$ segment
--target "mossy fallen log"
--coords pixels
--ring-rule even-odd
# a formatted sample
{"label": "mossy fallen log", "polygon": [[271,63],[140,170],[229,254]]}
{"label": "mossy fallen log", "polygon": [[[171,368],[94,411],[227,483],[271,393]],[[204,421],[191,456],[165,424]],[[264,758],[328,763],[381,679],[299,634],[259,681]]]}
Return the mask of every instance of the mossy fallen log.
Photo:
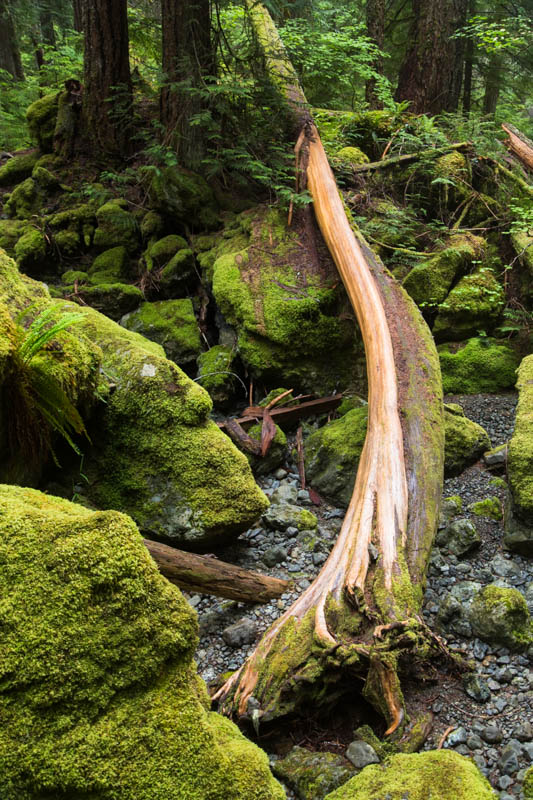
{"label": "mossy fallen log", "polygon": [[441,156],[454,151],[468,150],[471,146],[469,142],[463,142],[459,143],[453,143],[444,147],[427,149],[413,153],[395,156],[375,162],[364,163],[353,167],[353,172],[358,173],[364,173],[382,169],[386,169],[396,167],[401,167],[416,161],[425,161],[438,158]]}
{"label": "mossy fallen log", "polygon": [[289,582],[243,569],[215,558],[188,553],[152,540],[144,539],[144,543],[162,574],[170,581],[186,591],[210,594],[242,602],[259,603],[281,596],[289,587]]}
{"label": "mossy fallen log", "polygon": [[312,196],[318,224],[339,271],[358,319],[365,346],[369,387],[369,423],[352,499],[334,548],[316,580],[267,632],[247,661],[215,695],[225,712],[267,720],[293,711],[307,703],[330,705],[358,681],[364,682],[363,694],[386,718],[389,734],[402,727],[405,709],[398,675],[417,661],[425,659],[440,645],[420,618],[425,571],[435,529],[442,486],[444,433],[440,371],[433,339],[415,305],[382,265],[349,221],[325,153],[296,76],[268,12],[261,5],[249,0],[248,8],[272,78],[285,97],[299,135],[296,148],[304,178]]}

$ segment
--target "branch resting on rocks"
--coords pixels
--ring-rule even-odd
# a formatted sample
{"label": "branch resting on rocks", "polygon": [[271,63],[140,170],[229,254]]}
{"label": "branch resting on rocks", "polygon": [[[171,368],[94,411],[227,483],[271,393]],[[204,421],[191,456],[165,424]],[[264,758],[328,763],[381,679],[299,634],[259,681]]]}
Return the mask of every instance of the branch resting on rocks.
{"label": "branch resting on rocks", "polygon": [[413,302],[389,274],[348,219],[317,130],[309,114],[306,100],[268,12],[258,3],[248,0],[249,12],[272,78],[283,94],[294,119],[299,160],[313,200],[316,217],[326,243],[334,259],[359,322],[365,346],[369,387],[369,423],[353,495],[335,546],[315,581],[264,635],[252,655],[215,695],[224,711],[266,720],[294,711],[298,706],[329,704],[363,680],[363,694],[386,718],[389,734],[402,728],[405,714],[399,676],[402,669],[442,648],[420,618],[425,571],[435,530],[442,487],[443,465],[443,411],[439,364],[432,336]]}

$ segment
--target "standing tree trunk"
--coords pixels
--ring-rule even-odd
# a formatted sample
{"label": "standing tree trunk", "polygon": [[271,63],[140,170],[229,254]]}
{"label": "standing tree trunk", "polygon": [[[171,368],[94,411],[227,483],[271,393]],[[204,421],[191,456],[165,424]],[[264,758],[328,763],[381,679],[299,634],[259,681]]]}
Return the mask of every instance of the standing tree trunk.
{"label": "standing tree trunk", "polygon": [[167,131],[167,140],[175,145],[179,160],[187,166],[196,166],[203,156],[203,145],[201,130],[198,126],[191,126],[191,118],[206,107],[205,97],[200,96],[206,85],[206,78],[215,75],[215,62],[212,44],[210,13],[210,0],[162,0],[162,64],[166,80],[161,92],[160,104],[161,112],[161,121]]}
{"label": "standing tree trunk", "polygon": [[17,37],[9,4],[9,0],[0,0],[0,68],[8,72],[16,80],[24,80],[24,76]]}
{"label": "standing tree trunk", "polygon": [[[466,40],[465,50],[464,73],[464,81],[462,109],[465,114],[469,114],[471,110],[472,94],[473,60],[474,62],[474,41],[471,35]],[[476,0],[470,0],[467,15],[468,19],[472,18],[476,12]]]}
{"label": "standing tree trunk", "polygon": [[420,617],[425,571],[435,530],[442,486],[443,460],[442,394],[438,359],[432,336],[414,303],[385,269],[359,234],[354,234],[304,96],[268,12],[254,0],[247,0],[255,30],[266,56],[268,69],[289,104],[299,136],[296,148],[307,180],[320,229],[338,268],[358,320],[365,346],[369,387],[369,419],[367,436],[359,464],[353,495],[336,544],[316,580],[267,632],[245,664],[216,694],[224,710],[267,720],[306,704],[328,704],[364,681],[364,694],[386,718],[391,733],[401,727],[404,717],[404,704],[399,681],[399,671],[428,656],[437,644]]}
{"label": "standing tree trunk", "polygon": [[39,18],[41,33],[41,39],[42,43],[51,47],[56,47],[56,40],[52,10],[50,0],[41,0],[39,7]]}
{"label": "standing tree trunk", "polygon": [[[367,34],[374,42],[382,52],[384,45],[385,13],[385,0],[367,0],[366,11],[366,20]],[[365,98],[371,109],[383,109],[383,104],[376,94],[376,78],[371,78],[366,82],[365,93]],[[376,72],[381,75],[383,74],[383,57],[379,56],[371,65]]]}
{"label": "standing tree trunk", "polygon": [[123,155],[128,151],[131,128],[132,88],[130,74],[127,11],[127,0],[83,0],[83,26],[85,42],[84,65],[84,92],[83,107],[88,136],[92,145],[101,151]]}
{"label": "standing tree trunk", "polygon": [[414,19],[409,38],[411,43],[400,69],[398,84],[395,96],[396,101],[410,101],[410,111],[417,114],[424,113],[434,114],[453,109],[457,92],[456,87],[459,82],[457,72],[462,69],[462,61],[458,64],[456,40],[451,38],[464,17],[464,0],[413,0]]}
{"label": "standing tree trunk", "polygon": [[485,89],[483,101],[483,115],[494,115],[497,105],[501,86],[501,82],[503,71],[503,55],[499,52],[495,52],[491,54],[485,81]]}
{"label": "standing tree trunk", "polygon": [[73,26],[75,31],[79,32],[83,32],[83,0],[73,0]]}

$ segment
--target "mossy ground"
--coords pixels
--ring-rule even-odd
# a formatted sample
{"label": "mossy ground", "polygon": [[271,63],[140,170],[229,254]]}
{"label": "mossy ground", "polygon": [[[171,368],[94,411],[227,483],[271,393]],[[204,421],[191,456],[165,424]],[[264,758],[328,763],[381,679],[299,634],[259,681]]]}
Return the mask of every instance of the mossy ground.
{"label": "mossy ground", "polygon": [[516,371],[519,364],[519,358],[513,348],[508,342],[485,337],[475,337],[457,345],[443,344],[438,347],[439,359],[440,359],[444,392],[450,394],[470,394],[501,391],[515,387]]}

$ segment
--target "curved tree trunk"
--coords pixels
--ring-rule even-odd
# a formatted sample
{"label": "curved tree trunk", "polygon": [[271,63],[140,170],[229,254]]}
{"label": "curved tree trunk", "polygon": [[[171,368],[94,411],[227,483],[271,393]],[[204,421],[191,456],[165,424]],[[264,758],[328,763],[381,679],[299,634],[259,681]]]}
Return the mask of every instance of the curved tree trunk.
{"label": "curved tree trunk", "polygon": [[225,711],[246,715],[250,699],[252,716],[267,719],[289,712],[307,701],[328,703],[353,686],[355,680],[364,680],[364,694],[387,719],[390,734],[401,725],[404,715],[398,672],[406,664],[428,656],[436,642],[419,616],[427,561],[433,538],[442,488],[443,458],[442,397],[439,364],[433,340],[415,305],[350,225],[316,127],[309,116],[305,99],[267,11],[249,0],[254,27],[266,53],[269,70],[288,101],[300,134],[297,146],[304,167],[320,229],[337,266],[358,319],[365,345],[369,387],[369,424],[352,498],[336,544],[316,580],[265,634],[250,658],[215,695]]}

